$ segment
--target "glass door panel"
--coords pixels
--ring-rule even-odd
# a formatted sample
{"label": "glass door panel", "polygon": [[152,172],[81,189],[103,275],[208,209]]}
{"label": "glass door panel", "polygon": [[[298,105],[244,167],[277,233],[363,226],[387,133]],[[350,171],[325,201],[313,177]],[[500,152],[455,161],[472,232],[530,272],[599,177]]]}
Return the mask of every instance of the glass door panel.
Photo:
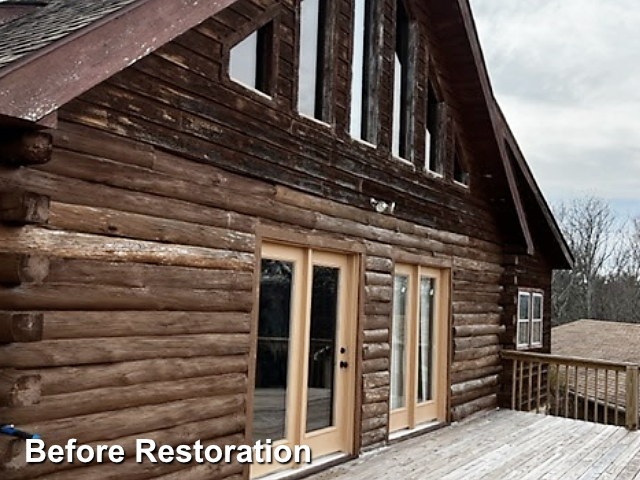
{"label": "glass door panel", "polygon": [[288,381],[288,364],[290,349],[290,333],[294,271],[295,267],[292,262],[264,259],[261,263],[261,276],[255,382],[253,441],[270,439],[275,441],[286,438],[286,416]]}
{"label": "glass door panel", "polygon": [[433,399],[432,376],[433,378],[433,322],[434,310],[435,280],[429,277],[421,277],[420,282],[420,301],[418,343],[418,389],[417,398],[419,404]]}
{"label": "glass door panel", "polygon": [[391,409],[395,410],[406,406],[406,351],[407,329],[408,300],[409,296],[409,277],[405,275],[396,275],[394,281],[394,300],[392,328],[391,389],[390,388],[391,402]]}
{"label": "glass door panel", "polygon": [[338,296],[340,276],[340,270],[336,268],[314,265],[313,270],[308,369],[308,379],[307,412],[306,431],[310,432],[333,426],[335,415],[334,411],[336,339],[338,320]]}

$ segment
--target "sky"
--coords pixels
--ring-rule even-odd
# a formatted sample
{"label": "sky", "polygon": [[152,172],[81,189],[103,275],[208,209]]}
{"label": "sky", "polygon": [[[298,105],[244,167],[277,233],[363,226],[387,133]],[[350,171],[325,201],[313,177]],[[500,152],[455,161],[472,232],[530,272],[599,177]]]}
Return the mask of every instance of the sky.
{"label": "sky", "polygon": [[573,197],[590,194],[606,199],[619,214],[640,217],[640,2],[636,0],[470,0],[495,95],[546,198],[553,204]]}

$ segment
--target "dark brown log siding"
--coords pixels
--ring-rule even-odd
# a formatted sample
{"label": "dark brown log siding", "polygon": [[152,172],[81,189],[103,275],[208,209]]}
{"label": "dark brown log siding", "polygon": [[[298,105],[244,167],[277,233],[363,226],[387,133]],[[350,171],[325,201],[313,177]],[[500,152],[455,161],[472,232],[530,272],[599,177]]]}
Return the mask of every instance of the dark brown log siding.
{"label": "dark brown log siding", "polygon": [[[450,417],[456,420],[497,403],[501,324],[508,327],[513,289],[510,261],[504,259],[494,213],[479,190],[454,186],[451,178],[434,179],[417,168],[389,159],[394,1],[385,0],[379,143],[378,149],[354,141],[348,136],[351,6],[343,1],[336,10],[335,125],[320,125],[296,114],[296,2],[268,0],[243,0],[61,108],[52,161],[42,166],[0,169],[0,191],[24,189],[51,197],[50,220],[46,226],[0,227],[1,250],[50,257],[50,274],[38,284],[0,288],[0,301],[12,310],[43,312],[44,330],[42,342],[0,346],[0,368],[16,368],[42,375],[43,397],[39,405],[18,408],[12,413],[47,441],[64,441],[72,435],[81,443],[120,444],[133,453],[132,439],[142,436],[173,445],[200,440],[221,443],[244,443],[252,308],[255,304],[254,275],[257,226],[261,224],[306,234],[361,243],[366,251],[363,293],[361,422],[359,443],[363,449],[386,441],[388,426],[391,298],[394,262],[398,259],[440,264],[452,270],[452,318],[451,353]],[[226,52],[239,31],[250,32],[250,19],[266,15],[277,18],[277,87],[272,99],[247,91],[227,78]],[[64,478],[104,478],[110,467],[41,464],[2,473],[5,479],[47,478],[56,471],[69,469]],[[113,471],[121,478],[152,478],[187,468],[179,463],[139,468],[129,462]],[[419,21],[417,106],[425,105],[428,33]],[[549,289],[549,272],[545,264],[520,257],[534,287]],[[373,213],[370,198],[397,202],[394,216]],[[424,111],[416,114],[417,156],[423,157]],[[236,464],[215,471],[189,472],[194,475],[232,476],[240,471]],[[545,315],[548,319],[549,297],[545,295]],[[550,334],[545,322],[545,345]]]}

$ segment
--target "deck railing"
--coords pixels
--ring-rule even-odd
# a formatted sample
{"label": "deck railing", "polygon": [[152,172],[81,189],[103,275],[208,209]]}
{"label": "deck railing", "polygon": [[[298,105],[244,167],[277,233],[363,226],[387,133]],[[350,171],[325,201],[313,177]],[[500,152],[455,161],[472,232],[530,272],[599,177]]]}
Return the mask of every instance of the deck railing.
{"label": "deck railing", "polygon": [[503,351],[502,357],[510,363],[504,370],[511,373],[511,388],[509,393],[512,409],[531,411],[606,424],[623,425],[630,430],[637,430],[639,411],[639,376],[638,365],[545,354],[511,351]]}

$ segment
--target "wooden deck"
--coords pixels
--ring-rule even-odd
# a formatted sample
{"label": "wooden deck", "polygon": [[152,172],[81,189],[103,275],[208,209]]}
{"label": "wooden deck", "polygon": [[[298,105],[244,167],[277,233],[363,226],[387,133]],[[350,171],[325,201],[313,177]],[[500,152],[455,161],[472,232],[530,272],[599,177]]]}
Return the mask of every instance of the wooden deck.
{"label": "wooden deck", "polygon": [[613,480],[640,479],[640,432],[630,432],[622,428],[567,419],[506,410],[494,412],[365,454],[358,459],[310,477],[314,480],[342,479],[357,480],[397,479],[414,480],[468,480],[473,479],[496,480],[516,479],[521,480],[576,480],[599,479]]}

